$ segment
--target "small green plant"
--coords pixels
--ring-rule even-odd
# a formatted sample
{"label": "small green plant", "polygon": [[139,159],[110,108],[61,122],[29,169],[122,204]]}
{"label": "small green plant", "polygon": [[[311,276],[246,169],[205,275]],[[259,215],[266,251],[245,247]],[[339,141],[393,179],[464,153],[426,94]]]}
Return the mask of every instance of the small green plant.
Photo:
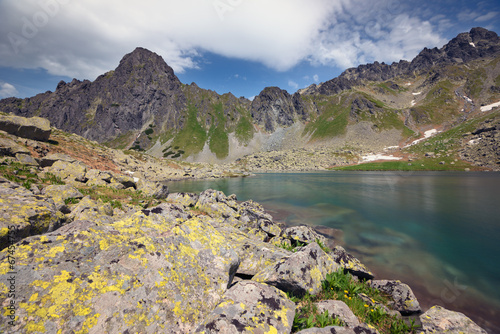
{"label": "small green plant", "polygon": [[75,198],[68,198],[64,200],[64,201],[66,205],[74,204],[78,204],[80,201],[79,199]]}
{"label": "small green plant", "polygon": [[281,242],[283,243],[276,245],[279,247],[284,249],[288,251],[292,251],[292,253],[295,249],[295,247],[288,243],[285,242]]}
{"label": "small green plant", "polygon": [[352,276],[341,268],[338,271],[327,274],[325,279],[322,283],[322,290],[317,295],[313,296],[306,294],[299,298],[295,296],[288,297],[297,304],[297,311],[293,326],[293,331],[296,332],[306,328],[332,326],[344,326],[340,319],[330,317],[325,313],[318,313],[316,309],[315,303],[324,300],[339,300],[345,302],[361,322],[369,324],[375,327],[380,333],[403,334],[415,333],[415,326],[413,322],[409,327],[402,319],[387,314],[383,306],[389,304],[390,297],[383,294],[378,290],[370,287],[362,281],[355,280]]}
{"label": "small green plant", "polygon": [[316,239],[316,242],[322,250],[326,253],[330,253],[332,250],[325,245],[318,239]]}
{"label": "small green plant", "polygon": [[52,185],[64,185],[65,183],[61,178],[51,173],[46,173],[44,178],[41,180],[45,183]]}

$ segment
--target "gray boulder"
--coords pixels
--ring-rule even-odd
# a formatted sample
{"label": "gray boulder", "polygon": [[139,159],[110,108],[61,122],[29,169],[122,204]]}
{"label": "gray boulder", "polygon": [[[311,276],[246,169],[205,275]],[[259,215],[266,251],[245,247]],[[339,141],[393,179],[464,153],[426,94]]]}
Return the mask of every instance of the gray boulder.
{"label": "gray boulder", "polygon": [[17,161],[25,165],[34,167],[38,167],[39,165],[37,161],[29,154],[17,153],[15,156]]}
{"label": "gray boulder", "polygon": [[183,209],[180,205],[171,203],[163,203],[153,208],[142,210],[143,213],[148,216],[151,214],[161,215],[161,216],[173,221],[177,219],[186,220],[190,219],[193,217]]}
{"label": "gray boulder", "polygon": [[50,124],[49,120],[42,118],[38,117],[26,118],[17,116],[13,116],[9,115],[8,116],[0,115],[0,130],[1,130],[19,137],[40,141],[46,141],[49,139],[51,132]]}
{"label": "gray boulder", "polygon": [[326,238],[316,232],[309,226],[302,225],[304,226],[294,226],[286,228],[282,233],[282,236],[288,238],[292,240],[299,241],[302,243],[310,243],[318,240],[324,245],[326,245]]}
{"label": "gray boulder", "polygon": [[52,166],[47,168],[46,171],[51,173],[59,177],[66,182],[78,182],[83,183],[87,181],[86,176],[87,168],[83,163],[77,162],[70,163],[62,160],[57,160]]}
{"label": "gray boulder", "polygon": [[0,156],[16,156],[16,154],[25,154],[29,155],[30,151],[25,147],[8,138],[0,138]]}
{"label": "gray boulder", "polygon": [[195,206],[197,202],[199,197],[197,194],[193,193],[172,193],[168,195],[167,200],[173,201],[182,205],[185,207],[193,207]]}
{"label": "gray boulder", "polygon": [[273,222],[273,217],[265,211],[263,207],[259,204],[251,200],[241,203],[239,208],[240,220],[245,223],[250,227],[257,228],[263,231],[269,235],[273,237],[280,235],[282,231],[280,227]]}
{"label": "gray boulder", "polygon": [[347,252],[344,248],[340,246],[336,246],[329,254],[333,258],[335,262],[348,271],[353,275],[363,279],[373,279],[374,277],[373,273],[367,269],[365,265],[363,264],[356,258]]}
{"label": "gray boulder", "polygon": [[435,306],[420,316],[421,324],[422,322],[421,333],[424,334],[436,333],[457,334],[465,333],[470,334],[486,334],[487,332],[462,313],[451,311],[439,306]]}
{"label": "gray boulder", "polygon": [[253,276],[268,267],[276,263],[280,260],[288,257],[292,255],[292,253],[284,249],[278,247],[273,244],[262,241],[250,234],[244,233],[235,227],[225,225],[216,227],[217,230],[228,239],[228,243],[233,246],[234,249],[238,254],[241,260],[237,273],[242,275]]}
{"label": "gray boulder", "polygon": [[209,189],[200,193],[198,200],[196,204],[196,207],[205,212],[213,218],[218,217],[226,218],[235,217],[238,215],[236,197],[228,196],[221,192]]}
{"label": "gray boulder", "polygon": [[286,297],[285,293],[271,286],[250,281],[245,281],[237,284],[226,292],[222,300],[212,312],[207,316],[202,324],[196,329],[195,333],[224,333],[228,334],[233,333],[290,333],[295,315],[295,304]]}
{"label": "gray boulder", "polygon": [[126,188],[130,188],[137,189],[137,183],[134,179],[134,178],[129,176],[116,174],[114,175],[114,179],[116,183],[120,183]]}
{"label": "gray boulder", "polygon": [[62,213],[58,211],[52,199],[47,198],[33,194],[32,192],[10,181],[0,178],[0,249],[6,248],[9,244],[9,233],[16,241],[29,236],[40,234],[52,231],[66,223],[66,219]]}
{"label": "gray boulder", "polygon": [[391,305],[390,305],[394,310],[399,311],[402,315],[407,315],[421,312],[421,308],[417,299],[409,286],[397,280],[375,280],[370,283],[370,286],[388,294],[392,297],[393,301]]}
{"label": "gray boulder", "polygon": [[268,267],[255,275],[252,279],[255,281],[275,286],[283,291],[293,293],[294,295],[301,296],[307,293],[314,295],[320,291],[322,282],[328,273],[337,271],[339,267],[330,256],[325,253],[315,242],[313,242],[287,258],[281,260],[275,264]]}
{"label": "gray boulder", "polygon": [[89,196],[85,196],[72,210],[68,216],[74,220],[84,220],[93,221],[99,224],[108,224],[113,222],[113,218],[112,218],[114,214],[112,206],[108,203],[104,203],[100,200],[96,201],[92,200]]}
{"label": "gray boulder", "polygon": [[48,197],[53,199],[56,206],[58,210],[68,214],[67,207],[65,201],[69,199],[82,199],[84,196],[80,191],[73,187],[69,185],[49,185],[42,190],[42,194]]}
{"label": "gray boulder", "polygon": [[167,198],[168,194],[168,187],[165,185],[159,182],[148,181],[146,180],[140,179],[137,184],[137,190],[142,192],[145,196],[149,196],[158,199],[163,199]]}
{"label": "gray boulder", "polygon": [[53,165],[56,161],[62,161],[70,163],[72,163],[78,161],[74,158],[68,155],[60,153],[53,153],[45,156],[40,159],[39,163],[41,167],[49,167]]}
{"label": "gray boulder", "polygon": [[95,169],[91,169],[86,172],[87,185],[92,186],[96,185],[97,186],[106,186],[111,183],[111,182],[113,178],[112,174],[110,172],[102,171]]}
{"label": "gray boulder", "polygon": [[[17,319],[14,326],[8,325],[7,321],[0,321],[0,332],[19,333],[36,324],[36,332],[135,333],[190,333],[216,308],[230,283],[239,262],[238,257],[226,243],[224,237],[211,226],[196,219],[185,221],[181,224],[156,214],[145,215],[140,212],[119,221],[105,225],[98,225],[88,222],[76,221],[74,226],[68,226],[51,234],[25,239],[16,249],[16,300],[20,300],[16,310]],[[6,305],[10,300],[5,293],[0,293],[0,304]],[[6,282],[9,277],[6,271],[0,269],[0,282]],[[0,263],[7,263],[8,252],[4,250],[0,254]],[[271,295],[265,294],[258,306],[267,300],[274,301]]]}
{"label": "gray boulder", "polygon": [[361,325],[358,319],[351,310],[344,302],[336,300],[328,300],[326,301],[322,301],[315,304],[319,313],[321,314],[328,310],[329,316],[333,317],[338,318],[344,322],[348,327],[355,327]]}

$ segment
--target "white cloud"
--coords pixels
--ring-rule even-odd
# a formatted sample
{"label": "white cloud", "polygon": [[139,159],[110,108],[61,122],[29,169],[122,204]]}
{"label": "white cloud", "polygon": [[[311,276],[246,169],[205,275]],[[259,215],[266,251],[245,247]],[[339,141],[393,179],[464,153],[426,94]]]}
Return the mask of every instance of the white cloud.
{"label": "white cloud", "polygon": [[375,61],[383,61],[389,63],[403,59],[410,60],[414,57],[425,47],[441,46],[447,41],[440,36],[433,24],[418,17],[406,13],[404,6],[392,11],[390,5],[391,1],[368,2],[360,0],[353,0],[346,5],[343,12],[337,16],[337,23],[329,29],[323,31],[318,35],[314,45],[319,52],[311,53],[310,60],[323,65],[339,65],[345,68]]}
{"label": "white cloud", "polygon": [[313,80],[315,83],[319,82],[319,77],[317,74],[313,76]]}
{"label": "white cloud", "polygon": [[494,11],[492,12],[490,12],[484,15],[482,15],[476,18],[475,21],[478,22],[483,22],[488,21],[496,17],[498,13],[499,12]]}
{"label": "white cloud", "polygon": [[16,96],[19,93],[16,88],[12,85],[8,83],[1,83],[0,81],[0,98],[4,98]]}
{"label": "white cloud", "polygon": [[296,90],[297,89],[299,88],[299,84],[293,81],[294,80],[289,80],[288,83],[289,86]]}
{"label": "white cloud", "polygon": [[399,1],[383,0],[372,2],[357,0],[214,0],[207,1],[193,0],[144,0],[85,0],[1,0],[0,5],[0,31],[7,33],[0,34],[0,66],[23,68],[45,68],[50,74],[92,79],[105,72],[116,67],[122,56],[140,45],[160,54],[177,73],[202,65],[201,55],[206,50],[224,56],[256,61],[278,71],[288,70],[303,60],[345,68],[373,60],[390,61],[413,57],[423,46],[434,46],[443,42],[430,23],[403,12],[407,10]]}

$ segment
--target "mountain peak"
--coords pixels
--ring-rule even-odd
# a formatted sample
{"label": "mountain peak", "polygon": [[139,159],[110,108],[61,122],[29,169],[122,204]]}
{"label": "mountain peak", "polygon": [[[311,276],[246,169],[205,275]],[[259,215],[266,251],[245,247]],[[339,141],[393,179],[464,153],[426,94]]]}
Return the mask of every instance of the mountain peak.
{"label": "mountain peak", "polygon": [[179,81],[175,75],[173,70],[164,60],[161,56],[147,49],[138,46],[135,50],[130,53],[125,55],[120,62],[119,66],[116,68],[115,73],[128,75],[133,72],[143,75],[147,72],[150,73],[159,73],[166,74],[171,79],[175,81]]}

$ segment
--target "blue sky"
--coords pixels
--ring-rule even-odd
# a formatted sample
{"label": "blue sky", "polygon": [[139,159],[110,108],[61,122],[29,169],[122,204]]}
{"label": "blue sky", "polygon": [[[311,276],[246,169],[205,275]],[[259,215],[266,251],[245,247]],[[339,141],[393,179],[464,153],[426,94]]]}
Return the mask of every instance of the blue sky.
{"label": "blue sky", "polygon": [[292,93],[311,84],[331,80],[347,68],[375,61],[390,63],[403,59],[410,60],[425,47],[440,47],[458,34],[480,26],[500,33],[500,2],[496,0],[475,1],[449,0],[420,1],[392,0],[148,0],[141,1],[123,0],[0,0],[0,99],[11,96],[29,97],[55,88],[60,80],[69,81],[74,78],[94,80],[97,76],[115,68],[123,56],[139,46],[147,48],[161,55],[184,83],[196,82],[200,87],[223,93],[230,92],[237,96],[254,97],[266,86],[278,86]]}

